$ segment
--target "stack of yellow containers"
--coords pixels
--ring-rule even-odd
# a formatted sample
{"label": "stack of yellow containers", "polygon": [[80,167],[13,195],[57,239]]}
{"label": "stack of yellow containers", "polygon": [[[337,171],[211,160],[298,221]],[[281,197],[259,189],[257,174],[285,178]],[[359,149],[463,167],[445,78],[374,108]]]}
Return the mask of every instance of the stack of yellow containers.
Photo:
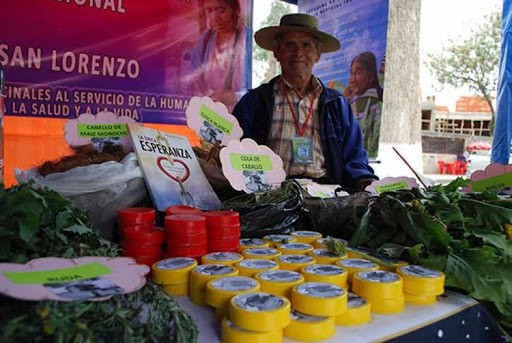
{"label": "stack of yellow containers", "polygon": [[428,305],[437,302],[437,296],[444,293],[444,288],[445,276],[442,272],[417,265],[408,265],[397,268],[397,272],[403,279],[403,287],[406,303],[418,305]]}
{"label": "stack of yellow containers", "polygon": [[269,243],[262,239],[256,238],[243,238],[245,239],[240,239],[239,250],[240,253],[249,248],[267,248],[269,247]]}
{"label": "stack of yellow containers", "polygon": [[226,316],[227,316],[229,308],[229,303],[232,297],[239,294],[255,292],[260,290],[259,282],[247,276],[234,276],[232,277],[223,277],[209,281],[206,286],[206,303],[215,308],[216,318],[221,319]]}
{"label": "stack of yellow containers", "polygon": [[254,277],[257,273],[268,270],[275,270],[279,268],[279,266],[276,262],[272,260],[260,259],[246,259],[236,263],[235,266],[239,271],[239,275],[243,276]]}
{"label": "stack of yellow containers", "polygon": [[283,297],[263,292],[257,292],[253,293],[240,294],[233,297],[230,302],[229,313],[229,318],[224,318],[221,330],[221,341],[225,343],[278,342],[282,342],[283,329],[289,325],[291,320],[290,317],[291,308],[289,300]]}
{"label": "stack of yellow containers", "polygon": [[280,269],[285,270],[297,271],[298,273],[302,267],[316,263],[313,257],[306,255],[296,255],[288,254],[279,256],[275,260],[278,264]]}
{"label": "stack of yellow containers", "polygon": [[335,317],[347,311],[347,303],[348,293],[342,288],[333,284],[322,282],[304,282],[293,287],[291,300],[294,311],[292,315],[291,322],[284,330],[284,335],[292,339],[309,340],[322,340],[331,337],[335,332]]}
{"label": "stack of yellow containers", "polygon": [[155,262],[152,266],[152,270],[151,277],[155,283],[161,285],[166,293],[175,296],[188,295],[189,289],[189,275],[191,270],[197,266],[197,262],[195,259],[187,257],[175,257]]}
{"label": "stack of yellow containers", "polygon": [[354,274],[352,282],[352,291],[369,302],[371,307],[371,312],[381,314],[393,314],[401,312],[405,309],[405,301],[403,291],[403,282],[401,277],[397,274],[392,272],[379,270],[373,270],[371,271],[364,271]]}
{"label": "stack of yellow containers", "polygon": [[315,282],[325,282],[333,284],[343,288],[347,290],[347,281],[348,273],[342,268],[338,266],[327,264],[314,264],[303,267],[301,270],[301,273],[304,277],[306,282],[312,281]]}
{"label": "stack of yellow containers", "polygon": [[260,283],[260,287],[262,291],[279,296],[285,297],[289,299],[291,296],[291,291],[292,287],[303,282],[304,282],[304,277],[299,273],[295,271],[285,270],[268,270],[256,274],[255,279]]}
{"label": "stack of yellow containers", "polygon": [[375,263],[365,259],[353,258],[347,258],[338,261],[334,264],[340,267],[347,271],[348,275],[348,284],[352,286],[353,275],[358,272],[363,271],[379,270],[379,265]]}
{"label": "stack of yellow containers", "polygon": [[339,316],[335,316],[335,321],[336,325],[359,325],[367,323],[371,320],[371,307],[370,303],[363,298],[349,291],[348,298],[348,307],[347,311]]}
{"label": "stack of yellow containers", "polygon": [[232,276],[238,276],[238,270],[234,267],[221,264],[208,264],[204,265],[200,265],[192,269],[190,276],[190,299],[194,304],[202,306],[206,305],[206,284],[211,280],[223,277]]}

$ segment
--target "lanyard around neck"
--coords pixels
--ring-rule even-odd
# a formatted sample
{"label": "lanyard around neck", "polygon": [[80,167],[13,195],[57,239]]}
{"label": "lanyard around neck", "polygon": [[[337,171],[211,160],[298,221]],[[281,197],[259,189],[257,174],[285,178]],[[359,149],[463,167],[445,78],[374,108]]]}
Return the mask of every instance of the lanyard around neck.
{"label": "lanyard around neck", "polygon": [[309,121],[313,114],[313,107],[315,99],[315,98],[311,99],[311,102],[307,117],[303,125],[301,127],[300,125],[298,116],[296,115],[293,107],[289,99],[287,90],[284,81],[284,79],[281,79],[281,83],[282,91],[285,95],[286,100],[289,108],[292,114],[297,132],[299,136],[303,136],[306,130],[307,125]]}

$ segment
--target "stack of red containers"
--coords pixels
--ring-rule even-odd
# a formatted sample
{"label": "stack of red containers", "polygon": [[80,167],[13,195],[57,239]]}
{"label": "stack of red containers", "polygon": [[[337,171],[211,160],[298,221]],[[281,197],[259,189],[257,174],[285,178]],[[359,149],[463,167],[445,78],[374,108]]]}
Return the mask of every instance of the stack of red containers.
{"label": "stack of red containers", "polygon": [[166,216],[164,220],[166,249],[165,258],[174,257],[190,257],[198,259],[203,255],[207,253],[207,241],[206,220],[203,214],[174,214]]}
{"label": "stack of red containers", "polygon": [[120,244],[125,256],[133,257],[138,264],[145,264],[150,266],[161,258],[162,250],[162,245],[164,238],[164,232],[155,226],[155,221],[156,211],[152,208],[135,207],[131,208],[126,208],[118,210],[118,223],[120,235],[123,239]]}
{"label": "stack of red containers", "polygon": [[234,211],[211,211],[202,213],[206,218],[208,248],[208,252],[237,252],[239,247],[240,233],[240,226],[239,213]]}

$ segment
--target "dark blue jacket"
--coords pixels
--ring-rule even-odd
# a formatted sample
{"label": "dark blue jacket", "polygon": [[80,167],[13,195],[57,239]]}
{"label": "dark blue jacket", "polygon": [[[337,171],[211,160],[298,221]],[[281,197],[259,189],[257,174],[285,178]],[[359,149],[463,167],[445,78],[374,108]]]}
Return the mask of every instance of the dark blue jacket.
{"label": "dark blue jacket", "polygon": [[[368,163],[367,155],[363,147],[363,141],[361,131],[353,113],[351,106],[339,91],[324,87],[319,100],[320,130],[321,138],[326,165],[327,176],[330,183],[339,184],[348,188],[355,188],[359,179],[370,178],[377,178]],[[244,138],[251,138],[261,145],[265,145],[269,134],[274,104],[273,89],[278,76],[269,82],[250,91],[242,97],[233,110],[233,114],[238,120],[244,133]]]}

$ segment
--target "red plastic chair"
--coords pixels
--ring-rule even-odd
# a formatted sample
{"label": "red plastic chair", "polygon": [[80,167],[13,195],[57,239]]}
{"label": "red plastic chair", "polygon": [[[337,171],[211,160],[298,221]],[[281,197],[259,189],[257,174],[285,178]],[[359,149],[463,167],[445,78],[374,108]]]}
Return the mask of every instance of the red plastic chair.
{"label": "red plastic chair", "polygon": [[441,161],[441,160],[437,162],[438,164],[439,172],[440,174],[444,174],[445,170],[445,161]]}

